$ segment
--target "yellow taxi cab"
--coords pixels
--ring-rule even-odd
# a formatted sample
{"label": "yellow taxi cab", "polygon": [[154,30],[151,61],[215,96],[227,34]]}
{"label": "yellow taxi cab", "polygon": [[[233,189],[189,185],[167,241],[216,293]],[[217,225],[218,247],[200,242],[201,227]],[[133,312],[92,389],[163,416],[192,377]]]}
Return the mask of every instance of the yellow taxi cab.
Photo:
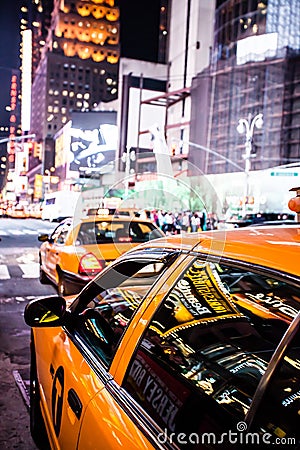
{"label": "yellow taxi cab", "polygon": [[13,218],[19,218],[24,219],[28,217],[28,214],[27,207],[23,205],[18,204],[11,208],[10,217]]}
{"label": "yellow taxi cab", "polygon": [[158,227],[149,220],[144,220],[140,218],[119,216],[115,214],[108,215],[97,214],[77,220],[70,218],[63,220],[54,230],[51,235],[43,234],[37,238],[42,242],[39,251],[40,280],[43,284],[51,281],[56,285],[61,295],[68,295],[78,293],[87,282],[114,260],[123,253],[143,242],[163,236],[164,234]]}
{"label": "yellow taxi cab", "polygon": [[24,320],[31,328],[31,432],[36,444],[42,448],[49,442],[52,449],[105,450],[200,449],[243,448],[250,444],[257,448],[299,448],[300,374],[299,346],[300,342],[300,267],[298,258],[300,249],[300,230],[300,226],[246,228],[224,231],[220,230],[165,237],[147,242],[122,255],[93,279],[78,295],[66,299],[56,296],[33,300],[25,306]]}

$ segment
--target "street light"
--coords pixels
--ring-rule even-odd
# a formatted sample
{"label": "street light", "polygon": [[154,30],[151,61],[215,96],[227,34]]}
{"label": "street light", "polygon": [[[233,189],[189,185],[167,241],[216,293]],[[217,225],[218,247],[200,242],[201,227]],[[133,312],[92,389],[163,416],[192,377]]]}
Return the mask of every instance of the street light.
{"label": "street light", "polygon": [[246,200],[249,194],[249,174],[251,166],[251,159],[257,155],[252,154],[252,148],[254,128],[261,129],[263,125],[263,114],[259,113],[251,120],[251,114],[249,114],[248,119],[239,119],[237,130],[239,134],[243,134],[245,131],[245,138],[246,136],[245,145],[245,153],[243,157],[245,161],[245,167],[244,171],[246,176],[245,191],[244,199],[243,204],[243,218],[246,213]]}
{"label": "street light", "polygon": [[129,176],[135,172],[135,170],[130,168],[131,162],[132,161],[134,162],[136,159],[136,152],[132,150],[133,151],[127,151],[122,154],[121,159],[124,164],[125,162],[125,180],[124,182],[125,186],[125,190],[124,195],[126,199],[128,197],[129,185]]}

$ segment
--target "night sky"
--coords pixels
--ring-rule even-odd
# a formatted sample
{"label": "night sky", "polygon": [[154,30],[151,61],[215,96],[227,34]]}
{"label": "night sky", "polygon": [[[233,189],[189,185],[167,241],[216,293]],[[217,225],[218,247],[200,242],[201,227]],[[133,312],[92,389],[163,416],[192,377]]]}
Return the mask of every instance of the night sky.
{"label": "night sky", "polygon": [[[158,47],[158,42],[157,33],[159,25],[159,8],[160,4],[159,0],[149,0],[145,1],[137,0],[115,0],[120,9],[121,18],[120,30],[121,56],[137,59],[151,61],[157,61]],[[0,93],[0,126],[9,124],[9,113],[5,111],[5,107],[10,104],[10,99],[9,95],[10,87],[10,81],[13,70],[18,70],[20,65],[19,55],[20,43],[19,14],[20,8],[22,3],[27,3],[23,0],[0,0],[0,80],[1,84]]]}
{"label": "night sky", "polygon": [[8,124],[9,120],[9,113],[5,111],[5,106],[10,105],[10,97],[9,93],[10,89],[10,81],[13,70],[18,70],[20,65],[19,54],[20,43],[19,22],[19,12],[21,4],[21,0],[2,0],[0,3],[0,81],[1,85],[0,92],[0,126],[3,125]]}

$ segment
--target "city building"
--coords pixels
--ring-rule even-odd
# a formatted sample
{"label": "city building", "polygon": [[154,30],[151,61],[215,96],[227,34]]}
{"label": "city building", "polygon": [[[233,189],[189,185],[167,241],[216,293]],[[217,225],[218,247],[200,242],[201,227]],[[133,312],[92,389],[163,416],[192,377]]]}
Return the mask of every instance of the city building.
{"label": "city building", "polygon": [[[300,171],[294,170],[288,171],[289,164],[298,164],[300,159],[299,104],[299,75],[300,31],[299,1],[272,0],[266,1],[236,0],[218,0],[214,2],[187,0],[179,4],[174,0],[169,5],[169,19],[166,31],[168,35],[168,79],[166,92],[144,99],[141,93],[141,112],[144,107],[161,105],[165,110],[165,127],[164,132],[172,162],[181,161],[182,173],[188,174],[199,186],[199,176],[204,175],[208,181],[208,189],[218,185],[218,196],[224,207],[234,199],[243,214],[246,210],[276,208],[274,196],[280,198],[276,209],[282,209],[282,198],[277,176],[292,177],[288,180],[292,187]],[[287,165],[287,170],[271,170],[277,166]],[[145,129],[140,128],[139,134],[145,133]],[[203,197],[209,198],[204,191]]]}
{"label": "city building", "polygon": [[[36,176],[56,167],[56,138],[76,113],[112,111],[116,113],[119,136],[116,152],[116,181],[125,173],[126,187],[145,181],[151,172],[156,171],[155,138],[161,139],[164,152],[170,156],[174,176],[190,178],[193,187],[198,186],[209,209],[213,209],[212,202],[201,182],[205,176],[208,190],[214,187],[223,207],[235,201],[243,214],[250,209],[271,208],[268,198],[281,188],[275,176],[289,176],[287,172],[272,169],[277,166],[297,164],[300,158],[299,104],[300,42],[300,29],[299,0],[154,0],[145,4],[143,11],[144,20],[150,22],[143,25],[139,1],[89,0],[83,2],[76,0],[48,0],[45,15],[37,1],[37,15],[31,14],[33,32],[31,126],[28,133],[35,133],[35,141],[28,167],[29,186],[33,183]],[[98,180],[105,185],[113,179],[104,173]],[[294,170],[290,176],[299,176],[299,170]],[[78,172],[73,179],[83,177]],[[60,182],[71,182],[68,177]]]}
{"label": "city building", "polygon": [[[36,134],[36,140],[43,143],[47,138],[51,138],[68,122],[73,111],[91,111],[100,101],[109,102],[117,97],[117,77],[119,54],[119,10],[114,4],[114,0],[108,0],[100,3],[92,0],[88,2],[55,0],[48,33],[39,64],[33,76],[32,93],[32,103],[31,132]],[[47,167],[48,161],[44,162]]]}
{"label": "city building", "polygon": [[[288,163],[298,161],[300,156],[299,107],[297,100],[299,96],[300,17],[299,12],[299,0],[286,2],[274,0],[256,2],[227,0],[217,2],[215,18],[214,43],[211,61],[207,69],[201,72],[194,78],[192,86],[192,104],[191,141],[214,150],[228,159],[220,160],[217,154],[206,153],[196,148],[190,147],[190,160],[206,173],[225,173],[239,170],[229,160],[243,167],[244,137],[235,131],[240,118],[254,118],[256,114],[263,114],[264,128],[255,131],[252,148],[251,169],[257,170]],[[205,110],[205,114],[199,116],[199,109]]]}

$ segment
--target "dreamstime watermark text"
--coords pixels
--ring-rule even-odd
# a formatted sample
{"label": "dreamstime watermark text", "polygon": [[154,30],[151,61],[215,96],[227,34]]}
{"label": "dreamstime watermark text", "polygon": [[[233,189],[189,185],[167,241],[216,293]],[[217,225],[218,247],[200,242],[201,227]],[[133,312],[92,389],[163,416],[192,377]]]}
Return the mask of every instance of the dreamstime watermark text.
{"label": "dreamstime watermark text", "polygon": [[196,433],[167,433],[166,429],[158,435],[158,442],[161,444],[168,442],[176,444],[180,446],[189,445],[196,445],[200,444],[205,445],[219,445],[230,444],[234,445],[238,444],[245,445],[291,445],[295,446],[296,442],[296,439],[291,437],[274,437],[272,434],[268,433],[247,432],[247,424],[242,421],[236,424],[237,431],[229,430],[226,432],[219,434],[213,432],[209,432],[200,434]]}

